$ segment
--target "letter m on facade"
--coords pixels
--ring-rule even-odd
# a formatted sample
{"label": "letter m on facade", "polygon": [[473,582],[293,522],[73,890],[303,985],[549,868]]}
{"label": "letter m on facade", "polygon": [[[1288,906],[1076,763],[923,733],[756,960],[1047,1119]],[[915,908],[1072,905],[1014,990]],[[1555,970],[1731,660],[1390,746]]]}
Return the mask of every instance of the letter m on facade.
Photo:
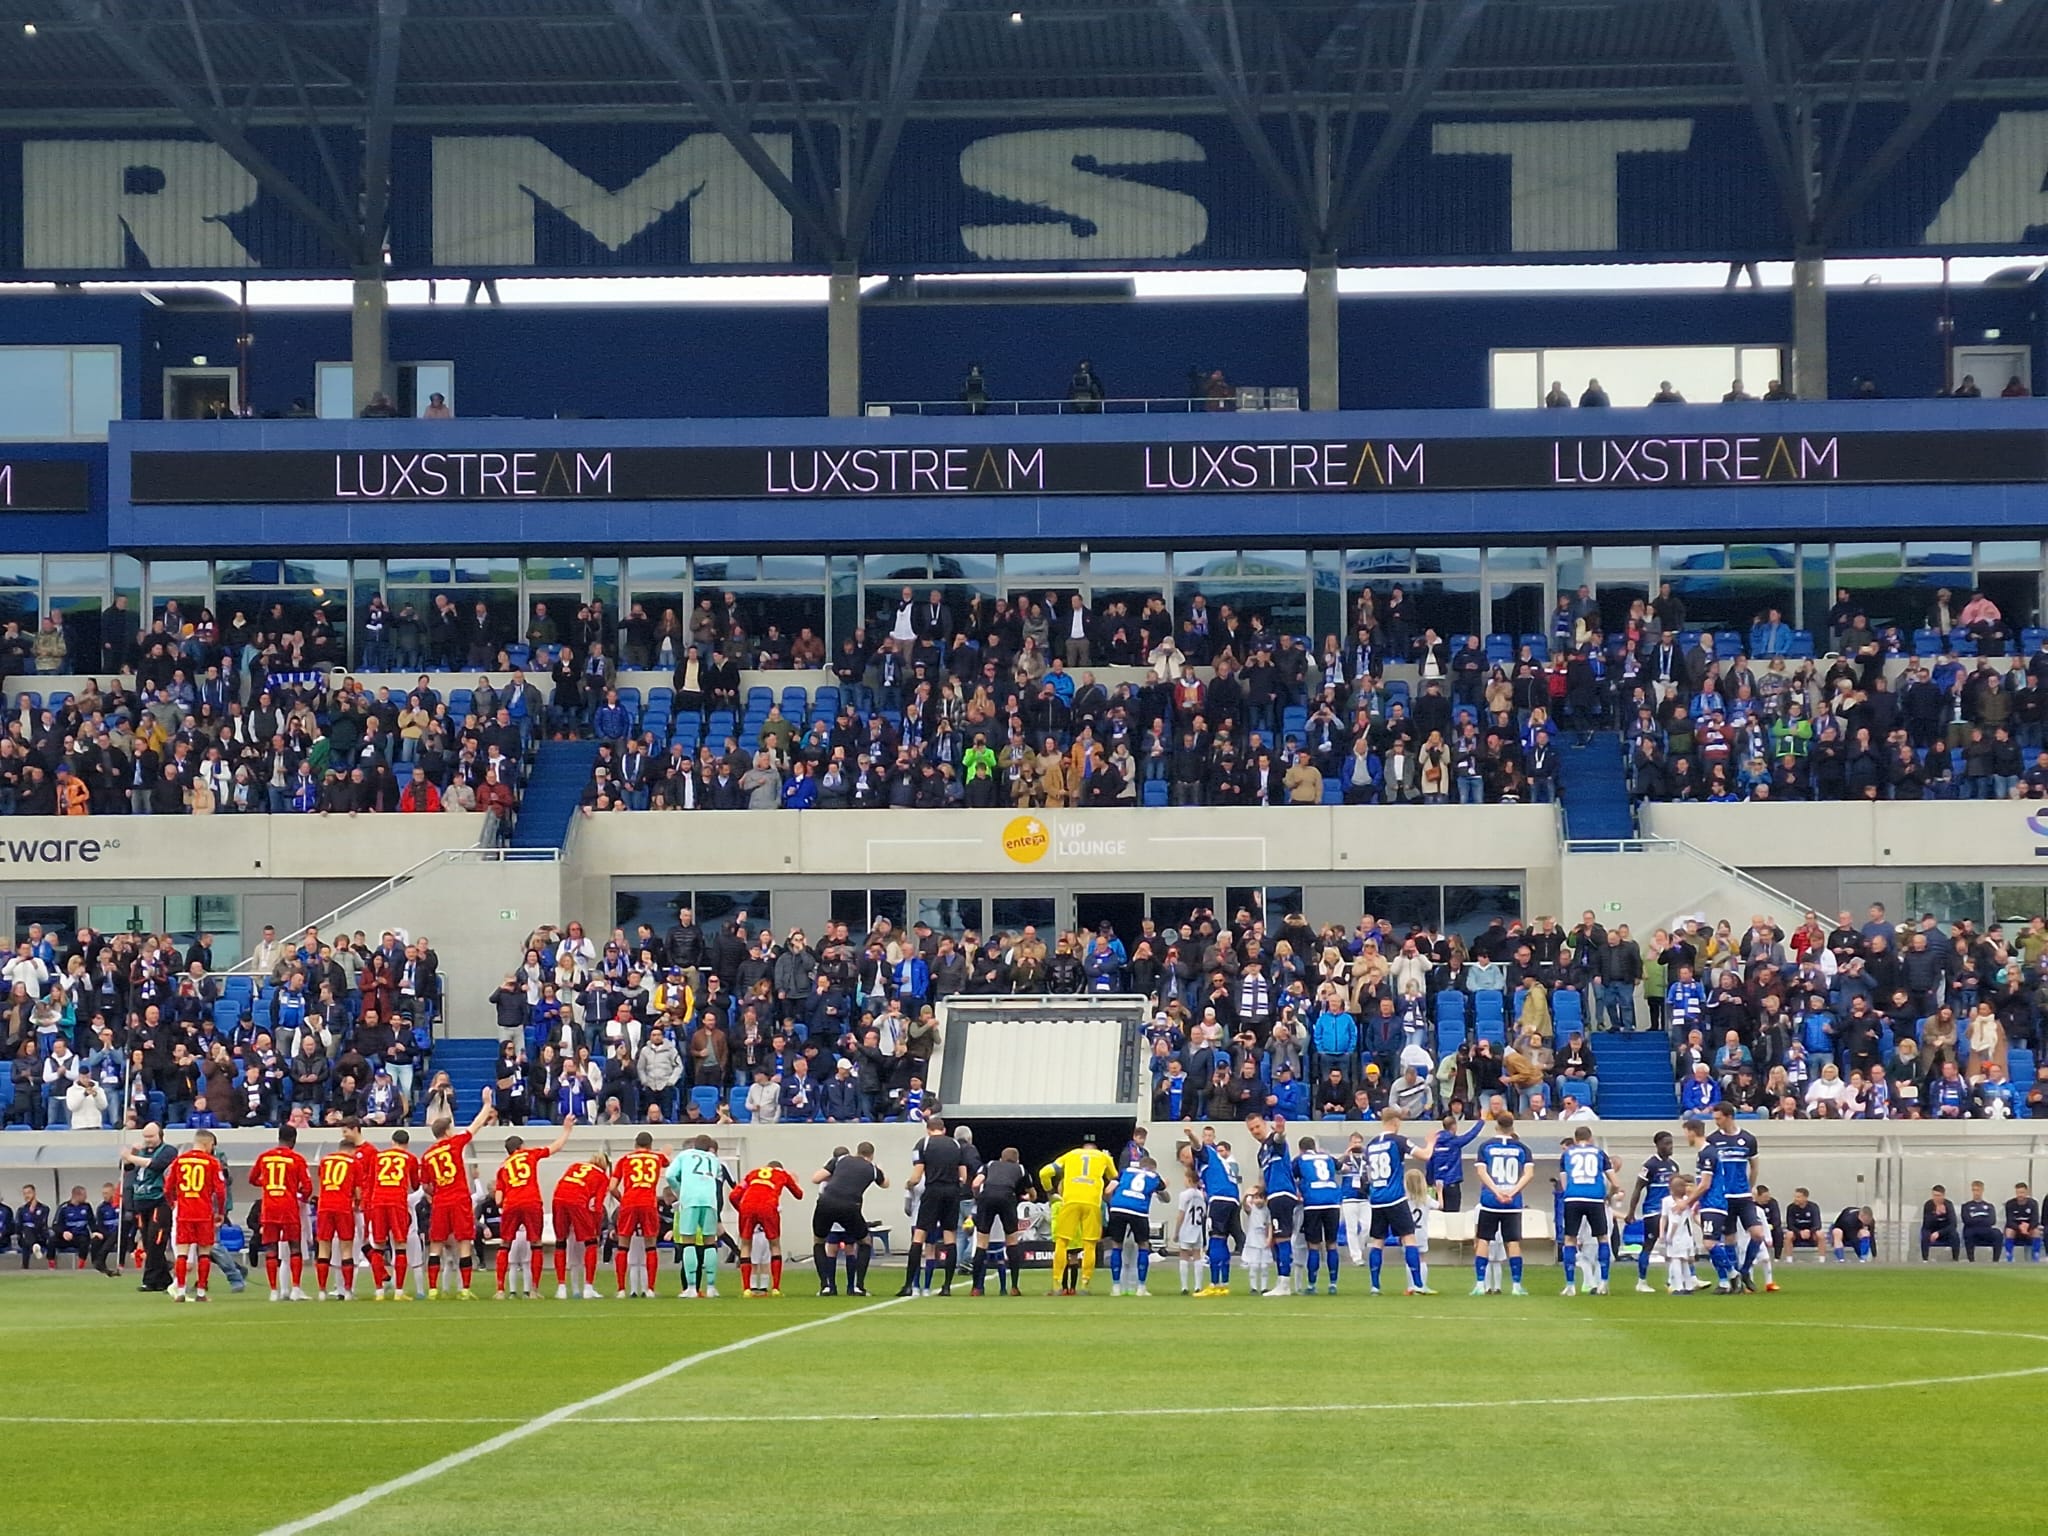
{"label": "letter m on facade", "polygon": [[[433,262],[438,267],[528,267],[536,265],[536,231],[547,210],[555,213],[614,255],[682,208],[688,211],[688,264],[710,266],[785,264],[793,258],[791,216],[720,134],[690,135],[646,169],[613,190],[590,178],[536,139],[519,135],[436,137],[433,144]],[[758,142],[786,173],[791,163],[791,137],[765,133]]]}

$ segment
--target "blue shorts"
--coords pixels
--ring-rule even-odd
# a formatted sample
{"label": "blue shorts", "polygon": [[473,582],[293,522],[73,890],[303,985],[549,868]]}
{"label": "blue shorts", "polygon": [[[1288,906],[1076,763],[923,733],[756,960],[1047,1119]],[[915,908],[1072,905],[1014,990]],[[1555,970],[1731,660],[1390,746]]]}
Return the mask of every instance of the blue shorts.
{"label": "blue shorts", "polygon": [[1721,1243],[1725,1237],[1729,1226],[1729,1214],[1725,1211],[1704,1209],[1699,1212],[1704,1239],[1710,1244]]}

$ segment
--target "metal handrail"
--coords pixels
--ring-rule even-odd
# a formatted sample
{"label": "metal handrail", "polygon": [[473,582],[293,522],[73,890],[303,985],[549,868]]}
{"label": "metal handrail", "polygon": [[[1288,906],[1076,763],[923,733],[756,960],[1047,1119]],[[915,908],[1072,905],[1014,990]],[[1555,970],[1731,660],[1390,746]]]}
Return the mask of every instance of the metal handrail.
{"label": "metal handrail", "polygon": [[[350,913],[417,878],[430,867],[459,860],[473,860],[480,863],[557,862],[563,857],[559,849],[474,846],[439,850],[349,899],[333,910],[301,925],[298,931],[323,930],[342,921]],[[255,974],[252,954],[224,970],[208,973],[215,977]]]}
{"label": "metal handrail", "polygon": [[1770,885],[1739,866],[1722,859],[1683,839],[1651,835],[1643,835],[1625,839],[1588,839],[1566,840],[1563,850],[1568,853],[1591,854],[1653,852],[1663,850],[1676,851],[1712,868],[1718,873],[1735,879],[1792,911],[1802,913],[1813,910],[1812,905]]}

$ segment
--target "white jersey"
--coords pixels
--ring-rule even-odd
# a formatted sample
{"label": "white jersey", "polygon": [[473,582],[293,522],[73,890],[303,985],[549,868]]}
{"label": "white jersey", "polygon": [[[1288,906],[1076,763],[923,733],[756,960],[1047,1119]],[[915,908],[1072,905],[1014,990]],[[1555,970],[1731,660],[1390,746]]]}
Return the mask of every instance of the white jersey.
{"label": "white jersey", "polygon": [[1667,1195],[1659,1212],[1660,1224],[1658,1244],[1668,1259],[1686,1260],[1698,1257],[1701,1247],[1701,1236],[1697,1212],[1688,1207],[1682,1207]]}
{"label": "white jersey", "polygon": [[1440,1204],[1433,1194],[1426,1194],[1420,1202],[1410,1199],[1408,1205],[1416,1234],[1416,1247],[1421,1254],[1427,1256],[1429,1249],[1430,1214],[1440,1209]]}
{"label": "white jersey", "polygon": [[1207,1241],[1207,1200],[1202,1188],[1191,1188],[1183,1191],[1178,1198],[1177,1209],[1176,1242],[1183,1249],[1200,1249]]}
{"label": "white jersey", "polygon": [[1244,1251],[1246,1255],[1268,1253],[1271,1247],[1272,1219],[1269,1208],[1264,1205],[1248,1205],[1244,1208]]}

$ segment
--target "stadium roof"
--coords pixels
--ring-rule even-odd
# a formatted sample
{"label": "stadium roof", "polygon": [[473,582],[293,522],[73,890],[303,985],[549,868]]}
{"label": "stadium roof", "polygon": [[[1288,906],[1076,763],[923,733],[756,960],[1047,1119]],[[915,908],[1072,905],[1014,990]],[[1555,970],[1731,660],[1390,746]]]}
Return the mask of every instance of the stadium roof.
{"label": "stadium roof", "polygon": [[[1263,181],[1286,203],[1312,261],[1329,258],[1425,112],[1621,111],[1735,103],[1750,110],[1795,249],[1821,249],[1955,98],[1971,94],[2021,101],[2048,96],[2048,0],[0,0],[0,128],[204,131],[360,268],[384,247],[394,126],[494,122],[524,126],[653,118],[705,123],[725,137],[819,248],[855,263],[906,121],[927,117],[1028,118],[1207,112],[1227,115]],[[288,182],[248,131],[269,124],[315,125],[324,169],[350,219],[339,220]],[[797,187],[755,138],[757,125],[794,126],[810,144],[839,145],[838,189]],[[1890,115],[1875,149],[1845,155],[1861,105],[1884,102]],[[346,186],[327,135],[356,135],[361,169]]]}
{"label": "stadium roof", "polygon": [[[909,85],[909,115],[1217,110],[1225,80],[1261,111],[1299,103],[1384,110],[1429,67],[1439,41],[1458,32],[1430,101],[1462,110],[1740,104],[1759,80],[1778,101],[1908,98],[1967,56],[1973,41],[1995,27],[1999,39],[1957,85],[1962,94],[2048,94],[2048,8],[2034,0],[0,0],[0,121],[16,126],[155,125],[185,121],[141,57],[245,123],[301,120],[307,105],[325,118],[360,120],[375,98],[379,26],[396,30],[398,63],[392,101],[401,122],[708,116],[676,65],[680,59],[713,94],[757,116],[882,110],[892,86]],[[905,77],[899,66],[922,43],[922,65]]]}

